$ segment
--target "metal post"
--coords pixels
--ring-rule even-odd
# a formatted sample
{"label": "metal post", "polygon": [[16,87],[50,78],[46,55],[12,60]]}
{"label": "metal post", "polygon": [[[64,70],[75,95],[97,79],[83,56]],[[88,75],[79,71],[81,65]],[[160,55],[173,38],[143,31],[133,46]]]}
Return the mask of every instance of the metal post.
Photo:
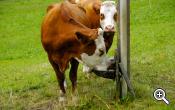
{"label": "metal post", "polygon": [[[130,74],[130,70],[129,72],[130,68],[130,21],[129,6],[129,2],[131,1],[127,0],[119,0],[119,40],[120,38],[119,43],[120,47],[118,48],[120,48],[119,53],[119,61],[121,64],[119,65],[121,65],[128,76],[129,78]],[[127,92],[128,90],[126,82],[123,76],[122,76],[120,80],[120,97],[123,98],[127,96]]]}

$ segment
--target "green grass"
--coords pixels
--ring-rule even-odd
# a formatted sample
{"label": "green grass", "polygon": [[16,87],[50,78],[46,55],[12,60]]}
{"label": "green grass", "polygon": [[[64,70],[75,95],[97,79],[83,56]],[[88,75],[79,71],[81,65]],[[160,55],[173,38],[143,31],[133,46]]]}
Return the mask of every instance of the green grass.
{"label": "green grass", "polygon": [[[77,106],[74,106],[69,100],[67,108],[71,110],[104,110],[108,109],[113,110],[174,110],[175,108],[175,32],[174,34],[175,26],[175,0],[131,0],[131,79],[136,93],[136,97],[134,101],[128,99],[123,103],[114,100],[115,85],[113,81],[100,78],[92,75],[91,79],[86,79],[84,74],[82,72],[82,67],[80,66],[78,74],[78,88],[79,102]],[[0,109],[4,110],[39,109],[52,109],[56,110],[60,108],[58,101],[59,94],[57,81],[53,70],[47,59],[47,57],[41,45],[40,36],[40,26],[46,11],[46,7],[50,4],[59,1],[57,0],[0,0]],[[167,98],[170,102],[169,107],[161,101],[157,101],[152,97],[153,92],[157,87],[161,87],[165,89],[167,93]],[[68,98],[70,101],[71,91],[71,85],[68,79]],[[108,54],[112,55],[116,43],[116,41]],[[68,77],[68,71],[66,73]]]}

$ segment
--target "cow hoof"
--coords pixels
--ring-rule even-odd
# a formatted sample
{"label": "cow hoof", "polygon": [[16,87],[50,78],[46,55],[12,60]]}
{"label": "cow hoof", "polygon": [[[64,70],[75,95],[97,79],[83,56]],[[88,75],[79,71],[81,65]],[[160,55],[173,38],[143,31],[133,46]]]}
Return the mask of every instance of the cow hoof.
{"label": "cow hoof", "polygon": [[67,99],[63,96],[62,96],[60,97],[59,98],[59,102],[65,102],[66,100]]}
{"label": "cow hoof", "polygon": [[72,102],[74,105],[75,107],[78,103],[78,96],[76,95],[72,95]]}
{"label": "cow hoof", "polygon": [[66,97],[64,96],[60,96],[59,99],[59,103],[61,106],[65,106],[67,103]]}
{"label": "cow hoof", "polygon": [[59,100],[60,105],[64,106],[67,102],[66,98],[66,94],[64,94],[60,89],[60,93]]}

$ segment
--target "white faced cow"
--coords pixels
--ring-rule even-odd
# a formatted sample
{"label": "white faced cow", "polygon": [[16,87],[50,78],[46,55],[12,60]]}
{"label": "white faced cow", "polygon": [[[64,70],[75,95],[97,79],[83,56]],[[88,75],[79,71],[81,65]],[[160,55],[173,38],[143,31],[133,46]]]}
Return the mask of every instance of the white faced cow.
{"label": "white faced cow", "polygon": [[115,32],[116,23],[117,19],[117,14],[116,3],[113,1],[104,1],[101,6],[100,11],[100,17],[101,15],[100,20],[100,25],[105,32]]}

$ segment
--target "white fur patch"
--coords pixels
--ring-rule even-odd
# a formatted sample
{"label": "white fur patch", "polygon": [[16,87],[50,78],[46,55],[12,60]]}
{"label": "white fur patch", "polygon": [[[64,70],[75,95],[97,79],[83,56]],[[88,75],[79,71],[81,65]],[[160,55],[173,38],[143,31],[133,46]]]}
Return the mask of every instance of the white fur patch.
{"label": "white fur patch", "polygon": [[65,90],[67,87],[67,83],[65,78],[64,83]]}
{"label": "white fur patch", "polygon": [[[104,40],[103,36],[103,32],[101,28],[99,28],[98,33],[99,31],[98,35],[99,34],[98,38],[95,40],[96,48],[95,52],[94,53],[94,54],[89,56],[88,54],[84,53],[81,54],[81,60],[80,60],[76,58],[79,62],[85,64],[83,65],[87,66],[86,70],[85,71],[87,72],[94,68],[96,68],[102,70],[107,70],[107,62],[106,49]],[[104,52],[104,54],[100,56],[100,50],[101,48]]]}
{"label": "white fur patch", "polygon": [[103,30],[106,30],[104,29],[108,26],[110,26],[115,28],[116,21],[114,19],[114,14],[117,13],[116,5],[114,1],[104,1],[101,6],[100,10],[100,14],[104,14],[104,18],[102,21],[100,18],[100,24]]}

